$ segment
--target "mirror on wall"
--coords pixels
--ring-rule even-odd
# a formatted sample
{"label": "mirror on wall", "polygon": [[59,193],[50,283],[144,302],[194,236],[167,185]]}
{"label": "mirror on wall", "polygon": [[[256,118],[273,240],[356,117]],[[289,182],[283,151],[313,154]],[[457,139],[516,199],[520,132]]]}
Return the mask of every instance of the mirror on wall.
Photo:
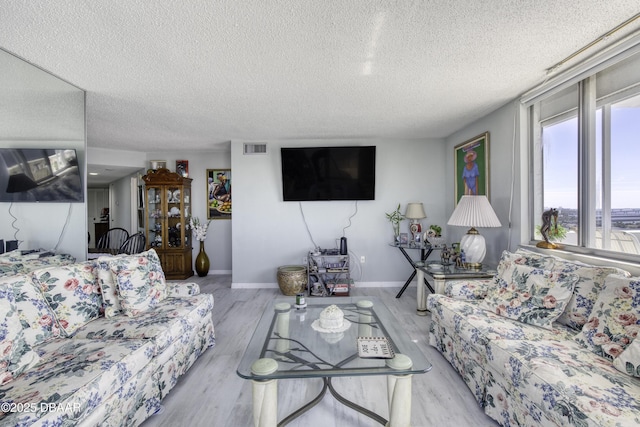
{"label": "mirror on wall", "polygon": [[[0,49],[0,148],[15,149],[15,155],[8,155],[0,159],[0,186],[8,195],[16,193],[15,198],[8,196],[0,203],[0,239],[7,241],[17,240],[19,250],[45,249],[73,255],[79,260],[86,259],[87,224],[86,219],[86,167],[85,92],[81,89],[7,51]],[[60,172],[62,166],[57,163],[56,156],[39,156],[37,163],[23,153],[35,151],[48,153],[52,150],[75,153],[74,165],[79,177],[82,197],[76,197],[76,202],[31,198],[26,194],[17,194],[32,191],[46,185],[55,186],[57,191],[64,180],[60,179],[60,173],[47,173],[48,170]],[[19,181],[23,185],[15,185]]]}

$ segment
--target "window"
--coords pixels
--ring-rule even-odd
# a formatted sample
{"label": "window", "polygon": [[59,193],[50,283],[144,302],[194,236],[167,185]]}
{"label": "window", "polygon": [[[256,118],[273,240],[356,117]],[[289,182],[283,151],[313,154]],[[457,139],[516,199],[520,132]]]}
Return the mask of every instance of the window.
{"label": "window", "polygon": [[634,54],[589,75],[584,75],[581,80],[536,101],[530,105],[530,130],[533,147],[532,240],[542,240],[536,229],[540,226],[542,212],[551,208],[559,209],[558,222],[567,232],[560,241],[567,249],[640,261],[640,73],[640,55]]}
{"label": "window", "polygon": [[615,102],[606,103],[599,107],[596,113],[596,122],[599,132],[599,141],[596,154],[601,162],[597,162],[600,178],[597,196],[596,217],[596,248],[634,254],[640,254],[640,187],[640,172],[638,168],[640,156],[640,94]]}
{"label": "window", "polygon": [[543,164],[543,211],[553,207],[559,210],[558,223],[567,230],[567,234],[561,243],[577,245],[578,220],[578,121],[576,116],[559,122],[542,126]]}

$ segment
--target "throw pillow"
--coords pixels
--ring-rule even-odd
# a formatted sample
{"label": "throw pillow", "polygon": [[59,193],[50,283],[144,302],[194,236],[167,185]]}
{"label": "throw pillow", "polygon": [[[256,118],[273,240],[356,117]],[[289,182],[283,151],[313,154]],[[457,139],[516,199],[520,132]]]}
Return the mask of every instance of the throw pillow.
{"label": "throw pillow", "polygon": [[558,260],[554,267],[566,273],[572,273],[577,275],[579,279],[575,287],[573,295],[566,308],[563,314],[558,318],[558,322],[575,330],[580,331],[589,318],[595,302],[604,284],[606,277],[612,274],[617,274],[629,277],[629,273],[614,267],[604,267],[588,265],[577,261]]}
{"label": "throw pillow", "polygon": [[553,267],[558,258],[554,256],[540,253],[521,248],[518,248],[513,255],[514,255],[516,259],[521,259],[516,263],[528,265],[534,267],[549,269]]}
{"label": "throw pillow", "polygon": [[111,267],[115,262],[117,258],[125,257],[121,255],[116,257],[104,256],[97,258],[96,263],[96,275],[98,280],[98,284],[102,293],[104,314],[106,318],[112,318],[122,314],[122,309],[118,295],[115,276],[112,271]]}
{"label": "throw pillow", "polygon": [[620,355],[616,358],[614,358],[613,363],[614,367],[620,371],[634,377],[640,377],[640,340],[634,339]]}
{"label": "throw pillow", "polygon": [[12,380],[30,367],[34,366],[40,359],[38,355],[25,341],[22,326],[19,319],[18,312],[15,302],[15,296],[11,284],[5,284],[0,285],[0,385],[4,385]]}
{"label": "throw pillow", "polygon": [[595,303],[590,317],[579,333],[573,339],[598,355],[614,361],[629,345],[636,337],[640,331],[640,277],[626,277],[619,275],[611,275],[606,278],[603,287]]}
{"label": "throw pillow", "polygon": [[567,274],[554,270],[546,270],[525,265],[513,265],[498,280],[498,287],[494,288],[480,304],[481,308],[511,319],[548,329],[552,329],[552,324],[562,313],[571,296],[577,279],[575,275]]}
{"label": "throw pillow", "polygon": [[16,304],[20,321],[24,332],[24,337],[27,344],[32,347],[56,338],[60,337],[60,329],[55,314],[45,300],[44,296],[39,289],[39,285],[33,282],[32,274],[0,278],[0,284],[6,283],[12,287],[14,292]]}
{"label": "throw pillow", "polygon": [[505,286],[510,281],[516,267],[521,265],[526,266],[544,269],[548,270],[552,268],[554,264],[553,258],[544,256],[534,252],[519,249],[514,253],[506,251],[506,250],[502,252],[501,258],[496,269],[496,274],[493,279],[493,283],[490,287],[490,289],[497,290]]}
{"label": "throw pillow", "polygon": [[110,266],[115,276],[121,306],[125,315],[132,317],[153,308],[161,301],[167,297],[167,289],[164,274],[157,254],[154,249],[139,254],[116,259]]}
{"label": "throw pillow", "polygon": [[38,283],[48,304],[54,312],[62,330],[69,336],[76,330],[90,321],[99,317],[102,306],[102,298],[95,274],[95,263],[90,262],[80,263],[67,266],[48,267],[37,271],[33,273],[34,282]]}

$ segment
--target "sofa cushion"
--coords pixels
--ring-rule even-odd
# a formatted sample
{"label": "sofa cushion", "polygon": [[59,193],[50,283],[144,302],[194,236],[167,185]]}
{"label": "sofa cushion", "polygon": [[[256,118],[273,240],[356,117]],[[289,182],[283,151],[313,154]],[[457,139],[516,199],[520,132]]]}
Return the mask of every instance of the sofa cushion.
{"label": "sofa cushion", "polygon": [[3,385],[20,375],[23,371],[36,364],[40,360],[38,356],[25,341],[22,327],[19,319],[12,287],[7,284],[0,284],[0,385]]}
{"label": "sofa cushion", "polygon": [[158,303],[154,309],[141,312],[137,317],[119,316],[111,319],[100,318],[80,328],[73,337],[77,339],[146,339],[152,341],[155,345],[155,353],[163,352],[172,342],[187,334],[189,330],[198,328],[210,314],[213,306],[213,296],[209,294],[202,294],[185,298],[168,298]]}
{"label": "sofa cushion", "polygon": [[33,347],[37,345],[60,336],[60,329],[53,311],[46,302],[44,296],[39,290],[29,274],[17,276],[0,278],[0,284],[5,283],[13,287],[14,294],[19,317],[24,333],[24,337],[27,344]]}
{"label": "sofa cushion", "polygon": [[143,312],[153,308],[161,301],[167,297],[167,289],[164,274],[158,257],[154,249],[138,254],[114,259],[110,266],[115,276],[118,289],[119,298],[124,314],[131,317],[136,316]]}
{"label": "sofa cushion", "polygon": [[125,256],[102,256],[94,260],[96,267],[96,276],[102,293],[104,313],[107,318],[115,317],[122,314],[122,309],[118,295],[115,275],[113,273],[111,267],[116,258],[122,258]]}
{"label": "sofa cushion", "polygon": [[497,405],[501,400],[500,396],[491,394],[491,390],[500,389],[507,391],[520,407],[520,411],[534,414],[540,411],[544,414],[543,420],[551,420],[557,425],[608,426],[638,425],[640,410],[640,388],[638,380],[616,370],[609,361],[588,351],[573,341],[526,341],[496,340],[489,343],[487,352],[490,356],[488,360],[491,381],[499,382],[500,387],[495,388],[489,383],[487,400]]}
{"label": "sofa cushion", "polygon": [[629,273],[620,269],[612,267],[604,267],[589,265],[580,262],[561,260],[557,258],[554,268],[560,270],[565,273],[572,273],[578,275],[578,281],[574,289],[572,297],[568,303],[562,315],[558,318],[558,322],[570,327],[580,332],[590,315],[598,295],[604,284],[606,277],[611,274],[617,274],[629,276]]}
{"label": "sofa cushion", "polygon": [[625,349],[637,336],[640,330],[640,277],[626,277],[618,275],[610,275],[606,279],[603,287],[594,305],[590,318],[581,331],[575,338],[576,342],[580,343],[596,354],[611,360],[619,356]]}
{"label": "sofa cushion", "polygon": [[[7,403],[34,404],[34,410],[7,414],[0,413],[0,425],[29,425],[38,421],[40,425],[72,425],[85,417],[116,391],[132,380],[138,372],[151,363],[154,354],[152,342],[140,340],[84,340],[61,338],[40,345],[36,349],[41,358],[39,363],[2,389],[2,401]],[[43,403],[56,404],[65,411],[48,411]]]}
{"label": "sofa cushion", "polygon": [[549,329],[553,328],[552,324],[562,313],[572,294],[577,278],[574,274],[566,274],[556,270],[546,270],[525,265],[516,264],[503,270],[496,287],[492,288],[485,299],[480,303],[480,307],[505,317]]}
{"label": "sofa cushion", "polygon": [[77,328],[98,317],[102,306],[102,299],[95,275],[95,266],[93,262],[86,262],[65,266],[59,266],[42,269],[33,272],[33,278],[35,283],[39,284],[47,302],[54,312],[61,328],[67,335],[71,335]]}

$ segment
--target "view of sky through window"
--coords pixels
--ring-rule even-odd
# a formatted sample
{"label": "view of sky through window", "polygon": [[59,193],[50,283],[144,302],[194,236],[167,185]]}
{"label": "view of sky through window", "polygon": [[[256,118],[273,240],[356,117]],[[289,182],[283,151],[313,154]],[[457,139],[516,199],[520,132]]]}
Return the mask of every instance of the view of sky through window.
{"label": "view of sky through window", "polygon": [[[595,186],[596,210],[594,219],[596,225],[595,248],[640,254],[640,95],[628,99],[610,105],[610,182],[607,186],[603,171],[604,146],[603,139],[604,108],[599,108],[596,113],[596,167]],[[559,210],[559,222],[569,231],[563,242],[569,244],[577,244],[579,210],[578,199],[578,117],[572,117],[566,120],[543,126],[542,130],[543,152],[543,209],[555,208]],[[606,193],[609,192],[611,208],[608,222],[603,224],[602,209]]]}

